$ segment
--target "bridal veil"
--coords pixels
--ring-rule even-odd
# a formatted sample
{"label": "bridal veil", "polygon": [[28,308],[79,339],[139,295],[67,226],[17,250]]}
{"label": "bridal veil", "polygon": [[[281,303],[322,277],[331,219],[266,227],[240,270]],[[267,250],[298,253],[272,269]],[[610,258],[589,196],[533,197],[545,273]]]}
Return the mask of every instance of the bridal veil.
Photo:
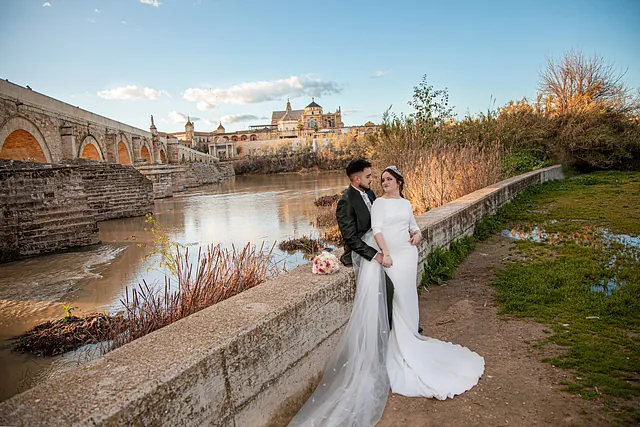
{"label": "bridal veil", "polygon": [[[386,368],[387,345],[389,332],[386,298],[385,278],[383,269],[376,260],[368,261],[357,254],[352,253],[356,285],[356,292],[352,313],[340,340],[326,366],[322,379],[314,392],[288,426],[324,427],[337,426],[370,427],[375,425],[380,419],[386,404],[389,390],[389,381]],[[361,238],[369,245],[377,249],[373,233],[370,231]]]}

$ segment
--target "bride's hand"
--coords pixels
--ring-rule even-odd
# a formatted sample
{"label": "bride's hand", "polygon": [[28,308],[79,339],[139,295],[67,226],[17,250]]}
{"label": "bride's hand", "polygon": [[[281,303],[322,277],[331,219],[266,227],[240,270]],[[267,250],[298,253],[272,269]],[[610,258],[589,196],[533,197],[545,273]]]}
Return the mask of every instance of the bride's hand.
{"label": "bride's hand", "polygon": [[382,265],[387,268],[391,267],[393,264],[392,258],[388,255],[384,255]]}
{"label": "bride's hand", "polygon": [[420,231],[416,231],[415,233],[410,236],[409,242],[410,244],[415,246],[419,244],[421,240],[421,233]]}

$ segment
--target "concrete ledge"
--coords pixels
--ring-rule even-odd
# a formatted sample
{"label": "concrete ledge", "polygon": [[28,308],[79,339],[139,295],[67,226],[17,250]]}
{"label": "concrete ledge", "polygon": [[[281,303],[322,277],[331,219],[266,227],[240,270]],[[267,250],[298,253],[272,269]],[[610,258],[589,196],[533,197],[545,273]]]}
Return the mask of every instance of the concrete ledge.
{"label": "concrete ledge", "polygon": [[[43,383],[0,404],[0,424],[23,426],[52,426],[179,425],[262,426],[276,413],[284,399],[305,389],[311,379],[321,371],[349,316],[354,293],[352,269],[344,268],[333,276],[314,276],[308,264],[293,271],[155,332],[57,378]],[[420,262],[424,263],[428,253],[434,246],[446,246],[458,237],[473,232],[476,221],[493,212],[527,186],[562,177],[561,167],[555,166],[507,180],[473,193],[416,218],[425,238],[420,249]]]}

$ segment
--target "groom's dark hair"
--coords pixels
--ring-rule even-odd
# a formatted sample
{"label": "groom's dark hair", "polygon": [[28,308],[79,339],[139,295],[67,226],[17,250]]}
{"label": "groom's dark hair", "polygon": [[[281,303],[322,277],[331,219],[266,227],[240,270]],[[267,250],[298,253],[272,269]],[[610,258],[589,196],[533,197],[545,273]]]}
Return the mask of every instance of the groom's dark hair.
{"label": "groom's dark hair", "polygon": [[346,171],[347,176],[350,178],[356,173],[364,171],[364,169],[369,168],[372,166],[370,162],[364,159],[361,158],[352,160],[347,164]]}

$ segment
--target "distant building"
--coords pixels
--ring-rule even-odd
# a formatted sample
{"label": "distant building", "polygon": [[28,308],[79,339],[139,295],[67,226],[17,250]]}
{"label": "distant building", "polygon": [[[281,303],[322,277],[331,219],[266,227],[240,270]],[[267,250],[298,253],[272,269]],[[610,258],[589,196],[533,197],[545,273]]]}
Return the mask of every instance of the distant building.
{"label": "distant building", "polygon": [[209,132],[196,132],[193,123],[188,119],[185,125],[185,131],[170,134],[186,146],[203,151],[207,151],[221,159],[229,159],[249,154],[255,154],[266,146],[282,143],[284,139],[290,139],[297,142],[308,139],[312,139],[320,136],[324,138],[334,135],[352,133],[356,135],[376,132],[380,127],[369,121],[363,126],[346,128],[342,120],[340,107],[333,113],[324,113],[322,108],[312,97],[312,102],[303,109],[299,110],[293,110],[288,99],[284,111],[273,111],[270,124],[252,125],[246,130],[227,132],[221,123],[215,131]]}

